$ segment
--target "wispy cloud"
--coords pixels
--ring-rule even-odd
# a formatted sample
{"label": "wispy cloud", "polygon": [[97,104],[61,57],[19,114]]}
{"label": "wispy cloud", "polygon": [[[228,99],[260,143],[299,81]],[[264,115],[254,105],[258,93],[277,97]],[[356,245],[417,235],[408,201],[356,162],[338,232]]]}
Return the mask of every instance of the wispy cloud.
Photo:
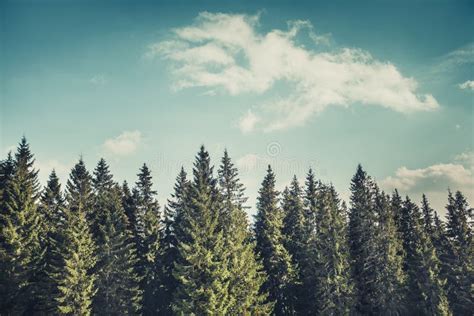
{"label": "wispy cloud", "polygon": [[100,86],[101,85],[105,85],[108,81],[105,75],[101,74],[97,74],[95,75],[89,79],[89,81],[91,84]]}
{"label": "wispy cloud", "polygon": [[251,110],[247,110],[249,111],[239,120],[239,127],[242,133],[247,133],[252,132],[255,128],[256,124],[260,121],[260,118],[255,115]]}
{"label": "wispy cloud", "polygon": [[37,160],[35,163],[35,168],[39,169],[39,179],[42,185],[46,185],[46,183],[52,170],[54,169],[57,175],[62,183],[66,183],[67,178],[70,170],[72,166],[69,166],[55,159],[50,159],[48,160]]}
{"label": "wispy cloud", "polygon": [[140,131],[137,130],[133,131],[125,131],[118,136],[114,138],[108,139],[104,142],[103,147],[107,152],[117,155],[122,155],[120,156],[128,155],[133,153],[137,150],[140,145],[142,141],[142,136]]}
{"label": "wispy cloud", "polygon": [[436,73],[453,71],[454,70],[465,65],[474,63],[474,42],[466,45],[448,53],[438,59],[436,64],[433,67],[433,72]]}
{"label": "wispy cloud", "polygon": [[[151,45],[146,55],[151,58],[157,56],[173,62],[173,72],[175,79],[173,87],[177,90],[192,87],[199,87],[235,96],[247,93],[262,94],[272,89],[277,81],[288,82],[289,92],[278,99],[269,99],[255,109],[256,113],[250,112],[243,118],[240,128],[244,133],[257,128],[269,131],[283,129],[304,124],[311,117],[321,112],[330,105],[349,106],[356,103],[381,106],[402,113],[433,110],[440,106],[432,95],[418,93],[416,80],[403,76],[393,64],[374,59],[368,52],[353,48],[346,48],[335,51],[328,49],[329,36],[317,34],[309,21],[290,21],[286,30],[275,29],[263,34],[257,30],[260,19],[259,15],[230,14],[204,12],[200,14],[192,25],[174,29],[170,39]],[[307,34],[315,46],[310,48],[297,44],[297,37]]]}
{"label": "wispy cloud", "polygon": [[470,80],[467,81],[461,84],[459,84],[459,88],[465,90],[474,90],[474,81]]}

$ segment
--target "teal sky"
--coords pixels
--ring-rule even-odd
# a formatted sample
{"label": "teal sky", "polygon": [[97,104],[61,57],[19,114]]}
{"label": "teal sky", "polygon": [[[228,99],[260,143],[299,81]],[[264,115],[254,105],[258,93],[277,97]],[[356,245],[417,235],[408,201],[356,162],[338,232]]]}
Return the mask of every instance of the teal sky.
{"label": "teal sky", "polygon": [[462,189],[472,203],[474,196],[474,67],[474,3],[470,1],[366,1],[362,4],[351,1],[298,1],[172,1],[2,1],[0,5],[1,45],[0,68],[0,148],[3,158],[25,134],[36,156],[42,182],[54,167],[64,180],[81,153],[91,171],[101,156],[108,160],[116,180],[134,182],[139,167],[144,161],[151,166],[160,200],[164,202],[171,192],[175,177],[182,164],[189,171],[196,152],[202,143],[208,148],[216,165],[225,147],[239,167],[252,207],[267,164],[271,163],[276,171],[279,188],[283,189],[295,173],[301,181],[310,165],[323,180],[333,182],[343,198],[347,199],[350,178],[359,162],[389,192],[395,187],[418,200],[424,191],[440,212],[445,203],[447,188]]}

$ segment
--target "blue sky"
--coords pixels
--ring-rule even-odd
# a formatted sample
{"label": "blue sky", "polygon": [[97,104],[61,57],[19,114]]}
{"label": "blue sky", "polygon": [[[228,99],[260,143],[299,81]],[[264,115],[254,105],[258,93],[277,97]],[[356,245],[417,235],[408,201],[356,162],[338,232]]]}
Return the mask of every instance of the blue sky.
{"label": "blue sky", "polygon": [[53,167],[64,180],[81,153],[91,170],[102,156],[109,162],[116,180],[134,182],[138,168],[144,161],[152,167],[160,200],[164,202],[171,191],[177,171],[183,164],[189,171],[196,152],[202,143],[208,148],[216,165],[225,147],[240,168],[252,208],[267,163],[271,163],[276,171],[279,188],[283,188],[295,173],[301,181],[310,165],[324,181],[333,182],[343,198],[347,199],[350,178],[359,162],[389,192],[395,187],[417,200],[424,191],[440,212],[445,203],[447,187],[464,190],[471,202],[474,197],[473,111],[474,4],[470,1],[370,1],[363,4],[346,1],[317,2],[265,1],[154,1],[1,1],[0,111],[0,149],[3,156],[25,135],[31,143],[43,182]]}

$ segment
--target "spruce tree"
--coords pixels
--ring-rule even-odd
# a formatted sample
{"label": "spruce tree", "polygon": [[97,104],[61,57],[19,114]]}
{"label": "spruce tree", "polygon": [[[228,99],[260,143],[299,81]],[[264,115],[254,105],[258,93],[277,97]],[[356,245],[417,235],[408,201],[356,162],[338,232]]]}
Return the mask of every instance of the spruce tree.
{"label": "spruce tree", "polygon": [[3,163],[2,185],[4,189],[2,200],[2,209],[0,215],[0,309],[7,314],[28,313],[34,313],[38,307],[39,286],[38,279],[40,268],[39,264],[41,261],[44,253],[41,247],[40,238],[42,225],[40,213],[37,208],[38,192],[39,186],[37,176],[37,172],[34,168],[34,157],[24,136],[19,143],[13,164],[13,173],[10,159]]}
{"label": "spruce tree", "polygon": [[257,314],[266,314],[270,312],[271,305],[265,303],[267,294],[260,294],[260,289],[266,277],[261,263],[257,261],[255,254],[255,243],[251,241],[252,237],[244,205],[247,200],[244,193],[244,187],[238,177],[238,171],[232,162],[226,149],[218,171],[219,181],[219,188],[222,196],[223,204],[223,211],[221,215],[223,226],[226,247],[230,253],[229,266],[229,274],[230,278],[229,289],[229,294],[233,303],[229,308],[228,313],[234,315]]}
{"label": "spruce tree", "polygon": [[98,291],[95,297],[93,310],[94,314],[103,315],[115,315],[119,314],[128,315],[133,315],[139,313],[141,305],[142,296],[139,287],[140,280],[135,270],[135,265],[137,261],[136,252],[130,233],[127,229],[127,219],[122,206],[120,187],[115,185],[105,193],[103,209],[103,223],[100,224],[100,228],[103,235],[103,239],[98,250],[97,278],[96,282]]}
{"label": "spruce tree", "polygon": [[81,156],[79,160],[72,169],[66,186],[66,199],[68,207],[71,211],[76,211],[80,209],[86,212],[86,215],[90,216],[89,215],[92,211],[92,206],[93,202],[92,195],[92,179],[89,172],[86,168],[85,164]]}
{"label": "spruce tree", "polygon": [[96,291],[95,283],[96,277],[92,271],[96,263],[95,246],[92,236],[89,230],[85,212],[82,208],[71,211],[66,211],[67,222],[65,232],[64,232],[66,246],[62,254],[63,264],[63,268],[56,276],[58,283],[58,288],[59,294],[56,299],[58,303],[58,307],[57,313],[71,315],[91,315],[92,301]]}
{"label": "spruce tree", "polygon": [[307,238],[305,229],[306,225],[306,216],[303,201],[303,192],[295,175],[287,192],[288,193],[283,195],[283,199],[282,208],[284,213],[283,226],[282,231],[285,237],[285,246],[292,258],[293,265],[297,270],[298,278],[294,287],[296,298],[295,307],[297,311],[303,313],[305,308],[304,294],[305,290],[302,286],[303,274],[302,267],[307,257],[305,251]]}
{"label": "spruce tree", "polygon": [[58,273],[53,274],[56,284],[58,284],[58,296],[55,298],[57,302],[57,312],[61,314],[84,315],[91,315],[93,298],[97,290],[95,284],[96,276],[94,270],[97,261],[96,248],[92,233],[89,228],[89,224],[87,218],[92,212],[93,201],[92,196],[91,177],[81,157],[71,171],[67,182],[66,193],[67,208],[64,213],[65,217],[65,228],[63,231],[64,246],[61,252],[62,267]]}
{"label": "spruce tree", "polygon": [[41,264],[43,268],[40,275],[40,288],[41,294],[39,298],[40,311],[44,313],[53,313],[57,311],[57,299],[59,294],[57,281],[57,276],[60,272],[63,266],[62,253],[67,246],[65,242],[64,235],[66,228],[66,219],[65,200],[61,191],[61,185],[54,169],[50,175],[47,184],[42,193],[40,200],[39,210],[41,214],[43,223],[42,232],[40,240],[45,253]]}
{"label": "spruce tree", "polygon": [[134,229],[133,233],[136,243],[138,259],[136,270],[141,280],[140,288],[143,293],[143,308],[142,312],[146,315],[151,315],[155,314],[158,308],[156,297],[159,286],[159,276],[157,262],[159,248],[160,222],[161,220],[160,207],[155,197],[157,192],[153,190],[152,176],[150,169],[144,163],[138,175],[138,179],[136,183],[136,192],[134,195],[136,199],[136,209]]}
{"label": "spruce tree", "polygon": [[333,186],[325,186],[320,189],[320,193],[317,204],[318,204],[317,217],[318,225],[317,238],[313,239],[314,254],[316,257],[313,268],[315,272],[315,278],[316,288],[314,292],[311,292],[311,300],[314,304],[308,312],[308,314],[326,315],[349,315],[351,311],[352,301],[352,286],[350,278],[350,261],[347,240],[347,226],[344,211],[341,207],[337,194]]}
{"label": "spruce tree", "polygon": [[229,254],[225,246],[225,241],[222,229],[219,224],[222,211],[221,199],[217,191],[216,180],[213,176],[213,168],[210,164],[209,154],[202,146],[196,158],[193,171],[194,179],[190,187],[190,201],[185,210],[182,221],[183,234],[178,241],[178,248],[182,262],[175,265],[174,275],[179,283],[173,302],[173,311],[178,314],[212,315],[216,314],[221,315],[226,314],[233,303],[229,294]]}
{"label": "spruce tree", "polygon": [[377,242],[377,264],[376,268],[377,276],[377,292],[375,302],[377,306],[376,313],[382,315],[404,315],[406,312],[404,304],[405,298],[406,275],[403,269],[403,256],[398,255],[403,252],[403,246],[396,227],[394,216],[389,197],[382,192],[376,187],[375,190],[375,209],[377,216],[377,222],[378,222],[376,234]]}
{"label": "spruce tree", "polygon": [[452,315],[448,302],[444,289],[445,281],[440,278],[440,263],[433,245],[430,238],[425,231],[424,224],[421,212],[417,206],[407,197],[403,205],[403,214],[408,220],[408,230],[404,235],[406,251],[406,266],[408,278],[408,312],[413,315]]}
{"label": "spruce tree", "polygon": [[351,181],[351,206],[349,216],[349,242],[352,265],[352,273],[355,285],[355,309],[357,313],[364,314],[372,314],[376,312],[378,308],[376,300],[378,295],[377,272],[378,257],[377,256],[378,245],[377,232],[377,215],[374,203],[374,182],[359,165],[356,172]]}
{"label": "spruce tree", "polygon": [[160,285],[157,297],[158,303],[158,312],[164,315],[168,315],[172,313],[172,299],[178,285],[178,282],[173,274],[175,264],[182,263],[178,249],[178,240],[182,240],[182,229],[181,225],[184,211],[188,200],[189,184],[185,170],[182,167],[179,174],[178,174],[171,199],[168,199],[167,205],[164,209],[162,223],[161,222],[159,256],[157,261]]}
{"label": "spruce tree", "polygon": [[306,177],[304,194],[303,198],[304,208],[304,248],[304,258],[300,263],[299,270],[302,277],[302,283],[303,293],[302,293],[299,306],[300,306],[302,310],[316,312],[316,305],[314,299],[314,294],[317,290],[317,275],[318,271],[315,269],[317,256],[316,253],[315,244],[317,240],[317,226],[318,206],[321,184],[316,178],[311,168]]}
{"label": "spruce tree", "polygon": [[285,239],[282,231],[284,213],[278,205],[278,199],[279,193],[275,187],[275,176],[270,166],[268,166],[267,173],[260,188],[257,203],[257,213],[255,221],[256,252],[261,259],[266,273],[268,277],[262,287],[263,293],[268,292],[268,302],[275,302],[274,314],[279,315],[291,315],[296,313],[295,309],[294,284],[297,276],[292,261],[291,256],[284,246]]}
{"label": "spruce tree", "polygon": [[474,252],[472,222],[472,215],[473,209],[469,207],[466,199],[462,193],[458,190],[454,195],[449,191],[448,195],[446,232],[449,242],[451,258],[447,263],[449,267],[449,272],[447,273],[448,281],[448,297],[455,315],[466,315],[470,313],[474,310],[473,288],[474,280]]}

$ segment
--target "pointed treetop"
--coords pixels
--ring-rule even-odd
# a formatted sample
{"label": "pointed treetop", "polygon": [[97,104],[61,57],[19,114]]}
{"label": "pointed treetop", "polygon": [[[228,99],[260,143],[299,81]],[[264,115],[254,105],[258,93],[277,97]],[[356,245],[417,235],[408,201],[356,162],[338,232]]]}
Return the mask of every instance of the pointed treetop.
{"label": "pointed treetop", "polygon": [[94,189],[99,192],[110,189],[113,185],[114,184],[113,179],[113,177],[109,169],[109,167],[105,160],[106,159],[101,158],[98,163],[94,171],[94,176],[93,181]]}

